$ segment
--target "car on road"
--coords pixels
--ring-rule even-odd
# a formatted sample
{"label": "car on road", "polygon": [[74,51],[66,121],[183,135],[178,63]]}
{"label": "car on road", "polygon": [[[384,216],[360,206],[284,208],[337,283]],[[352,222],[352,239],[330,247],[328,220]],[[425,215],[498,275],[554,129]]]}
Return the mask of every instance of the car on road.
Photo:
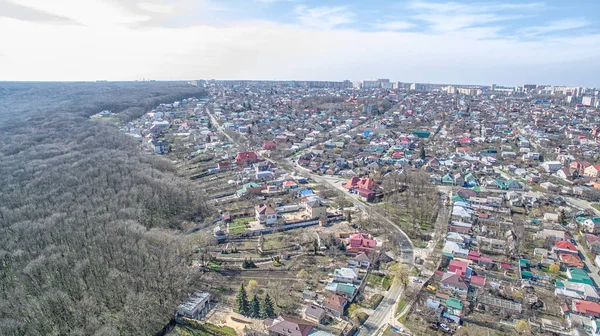
{"label": "car on road", "polygon": [[404,332],[404,329],[400,327],[395,326],[391,326],[392,330],[396,332],[400,333]]}
{"label": "car on road", "polygon": [[420,279],[415,277],[412,281],[415,283],[421,283],[424,282]]}

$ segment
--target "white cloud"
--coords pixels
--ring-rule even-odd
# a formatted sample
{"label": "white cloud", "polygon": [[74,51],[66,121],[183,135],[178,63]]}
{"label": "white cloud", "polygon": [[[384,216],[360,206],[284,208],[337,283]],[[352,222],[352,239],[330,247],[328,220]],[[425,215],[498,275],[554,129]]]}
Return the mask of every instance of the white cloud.
{"label": "white cloud", "polygon": [[528,27],[521,30],[521,33],[528,36],[535,36],[544,34],[561,32],[576,29],[587,27],[592,23],[587,20],[582,18],[577,19],[564,19],[556,21],[550,22],[549,24],[541,26]]}
{"label": "white cloud", "polygon": [[325,6],[319,7],[309,8],[305,6],[296,6],[295,11],[298,16],[299,22],[304,26],[312,28],[325,29],[331,29],[337,27],[337,26],[354,22],[354,14],[342,6],[334,7],[329,7]]}
{"label": "white cloud", "polygon": [[409,3],[407,7],[415,12],[411,18],[426,23],[431,30],[438,33],[446,33],[461,30],[466,28],[513,20],[525,17],[521,12],[532,9],[538,9],[544,7],[543,3],[502,4],[476,3],[468,4],[453,2],[438,2],[414,1]]}
{"label": "white cloud", "polygon": [[30,4],[37,2],[39,9],[81,22],[86,25],[65,25],[30,22],[0,17],[0,31],[14,31],[20,34],[0,34],[0,43],[3,55],[0,70],[3,80],[129,80],[147,78],[162,80],[211,78],[230,79],[280,79],[325,80],[360,79],[377,77],[397,80],[440,83],[486,84],[492,83],[516,85],[526,82],[541,82],[554,84],[600,86],[592,81],[600,77],[600,69],[589,66],[600,57],[600,35],[583,34],[570,38],[547,37],[523,41],[500,38],[484,39],[496,33],[501,27],[472,27],[474,18],[464,18],[450,24],[451,28],[462,27],[459,34],[390,31],[362,32],[351,29],[340,29],[340,25],[353,22],[355,18],[343,7],[302,8],[299,12],[304,18],[301,25],[284,24],[269,22],[236,22],[223,26],[195,25],[182,28],[155,26],[137,29],[130,24],[144,18],[143,13],[126,11],[112,3],[95,0],[78,0],[71,5],[48,6],[43,0],[21,0]]}
{"label": "white cloud", "polygon": [[375,24],[375,28],[378,29],[388,31],[394,31],[410,29],[411,28],[415,25],[411,23],[406,21],[391,21],[389,22]]}
{"label": "white cloud", "polygon": [[142,2],[138,4],[138,7],[146,11],[152,12],[155,13],[165,14],[172,13],[174,10],[174,6],[169,4],[158,3],[148,2]]}

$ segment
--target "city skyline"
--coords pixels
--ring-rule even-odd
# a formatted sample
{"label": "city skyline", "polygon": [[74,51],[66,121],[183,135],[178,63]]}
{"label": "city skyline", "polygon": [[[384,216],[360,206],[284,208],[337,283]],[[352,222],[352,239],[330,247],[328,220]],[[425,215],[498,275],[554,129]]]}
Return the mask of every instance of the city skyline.
{"label": "city skyline", "polygon": [[99,80],[137,80],[145,78],[160,80],[178,80],[199,78],[285,80],[363,80],[369,78],[398,78],[405,82],[516,86],[526,83],[543,83],[547,85],[598,87],[600,44],[597,19],[591,15],[600,5],[592,1],[574,1],[567,4],[556,1],[501,1],[492,3],[467,1],[377,1],[367,4],[350,1],[317,2],[308,0],[203,1],[162,1],[113,0],[104,2],[94,0],[47,2],[37,0],[9,1],[0,2],[0,29],[20,32],[12,35],[4,34],[0,39],[4,47],[0,52],[0,72],[3,80],[48,81]]}

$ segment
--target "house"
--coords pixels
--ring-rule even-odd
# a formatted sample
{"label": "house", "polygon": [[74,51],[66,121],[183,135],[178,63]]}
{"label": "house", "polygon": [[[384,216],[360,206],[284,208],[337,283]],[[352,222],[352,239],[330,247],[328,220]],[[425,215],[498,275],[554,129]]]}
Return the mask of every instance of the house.
{"label": "house", "polygon": [[355,193],[357,193],[364,201],[369,202],[373,201],[375,199],[376,193],[376,192],[369,189],[363,188],[355,188],[357,189],[353,189]]}
{"label": "house", "polygon": [[231,168],[231,162],[227,161],[222,161],[217,164],[217,168],[220,170],[227,170]]}
{"label": "house", "polygon": [[344,185],[346,189],[363,189],[374,190],[378,185],[373,179],[366,177],[359,178],[357,177],[352,177],[347,181],[345,185]]}
{"label": "house", "polygon": [[465,277],[466,275],[468,278],[467,273],[468,265],[466,262],[454,259],[450,261],[448,269],[448,272],[457,274],[457,275]]}
{"label": "house", "polygon": [[269,205],[261,204],[260,204],[255,207],[255,218],[262,224],[269,225],[273,225],[277,223],[277,212],[274,208]]}
{"label": "house", "polygon": [[271,151],[276,150],[277,146],[277,144],[273,141],[265,141],[262,147],[263,150],[267,150]]}
{"label": "house", "polygon": [[268,336],[308,336],[315,326],[307,321],[280,316],[275,319],[266,319],[264,322],[268,329]]}
{"label": "house", "polygon": [[254,163],[258,162],[258,157],[256,153],[254,152],[240,152],[236,155],[235,159],[236,163],[238,166],[242,166],[244,167]]}
{"label": "house", "polygon": [[358,292],[358,287],[353,284],[345,283],[340,283],[332,281],[325,288],[326,290],[334,293],[345,298],[350,302],[354,299]]}
{"label": "house", "polygon": [[571,282],[587,284],[593,286],[594,284],[592,280],[587,273],[583,270],[579,268],[568,268],[566,274],[567,272],[568,281]]}
{"label": "house", "polygon": [[348,267],[343,267],[334,270],[333,277],[334,281],[342,283],[360,284],[361,281],[359,272],[357,269]]}
{"label": "house", "polygon": [[579,252],[576,246],[572,243],[568,241],[557,241],[556,240],[555,245],[553,248],[553,252],[557,254],[572,254],[577,255]]}
{"label": "house", "polygon": [[587,284],[568,282],[558,282],[561,286],[555,289],[555,294],[556,296],[560,295],[574,299],[579,299],[589,301],[597,301],[600,299],[595,289],[591,286]]}
{"label": "house", "polygon": [[593,233],[595,234],[600,233],[600,217],[593,217],[591,218],[586,219],[581,223],[584,231],[589,233]]}
{"label": "house", "polygon": [[295,181],[291,180],[287,180],[283,182],[283,189],[286,190],[294,189],[298,187],[298,185]]}
{"label": "house", "polygon": [[571,311],[572,313],[589,317],[596,318],[600,317],[600,304],[594,302],[583,300],[572,300]]}
{"label": "house", "polygon": [[306,204],[306,208],[305,212],[307,216],[311,219],[319,218],[323,216],[327,217],[327,210],[326,212],[327,207],[322,203],[320,199],[316,199],[314,200],[308,201]]}
{"label": "house", "polygon": [[236,191],[236,194],[241,197],[241,196],[248,195],[257,195],[262,193],[263,187],[259,184],[254,182],[250,182],[243,185],[242,189]]}
{"label": "house", "polygon": [[547,161],[543,163],[542,166],[548,173],[554,173],[562,168],[562,165],[560,161]]}
{"label": "house", "polygon": [[584,169],[584,174],[582,175],[589,177],[593,177],[595,178],[600,177],[600,164],[594,164],[596,165],[591,165],[589,166]]}
{"label": "house", "polygon": [[343,316],[345,308],[348,302],[347,298],[334,294],[330,294],[324,299],[323,304],[324,308],[333,315],[339,318]]}
{"label": "house", "polygon": [[460,317],[462,315],[463,303],[459,300],[455,298],[449,298],[444,301],[446,308],[446,312],[449,314]]}
{"label": "house", "polygon": [[304,315],[307,320],[315,323],[320,324],[326,316],[326,313],[324,309],[318,306],[313,304],[309,304],[306,308],[304,312]]}
{"label": "house", "polygon": [[457,291],[462,294],[466,294],[467,290],[468,290],[469,286],[465,279],[461,276],[457,274],[447,272],[442,275],[441,284],[443,288]]}
{"label": "house", "polygon": [[589,234],[584,235],[585,239],[585,243],[589,250],[595,255],[600,255],[600,239],[598,236]]}
{"label": "house", "polygon": [[191,296],[187,302],[182,304],[178,306],[177,311],[177,316],[180,316],[192,319],[200,319],[206,315],[210,309],[210,303],[212,297],[210,293],[204,292],[196,292]]}
{"label": "house", "polygon": [[367,268],[370,266],[370,260],[368,256],[364,252],[360,252],[354,257],[349,259],[348,262],[349,265],[354,267]]}
{"label": "house", "polygon": [[577,268],[584,268],[585,264],[582,261],[580,257],[576,255],[564,253],[560,253],[558,258],[560,261],[562,266],[566,268],[572,267]]}
{"label": "house", "polygon": [[368,253],[374,250],[377,245],[377,241],[369,238],[366,234],[357,233],[350,236],[348,240],[348,244],[346,250],[353,253],[359,252],[363,252]]}
{"label": "house", "polygon": [[556,230],[545,229],[543,230],[538,232],[534,234],[534,239],[539,240],[545,240],[549,238],[555,241],[557,241],[571,239],[571,237],[568,233],[564,231]]}
{"label": "house", "polygon": [[170,148],[169,144],[167,140],[161,140],[151,139],[150,142],[151,145],[155,154],[165,154],[169,152]]}

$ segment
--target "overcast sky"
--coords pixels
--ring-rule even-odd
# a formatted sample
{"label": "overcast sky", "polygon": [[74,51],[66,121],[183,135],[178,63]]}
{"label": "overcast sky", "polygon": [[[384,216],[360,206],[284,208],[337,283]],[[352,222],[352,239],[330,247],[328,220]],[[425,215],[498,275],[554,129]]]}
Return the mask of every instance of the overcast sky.
{"label": "overcast sky", "polygon": [[406,1],[361,0],[351,1],[294,0],[0,0],[0,80],[105,80],[249,79],[352,80],[383,78],[405,82],[518,85],[529,83],[600,87],[600,28],[598,16],[600,5],[599,0],[550,0],[535,2],[509,0],[451,1],[410,0]]}

